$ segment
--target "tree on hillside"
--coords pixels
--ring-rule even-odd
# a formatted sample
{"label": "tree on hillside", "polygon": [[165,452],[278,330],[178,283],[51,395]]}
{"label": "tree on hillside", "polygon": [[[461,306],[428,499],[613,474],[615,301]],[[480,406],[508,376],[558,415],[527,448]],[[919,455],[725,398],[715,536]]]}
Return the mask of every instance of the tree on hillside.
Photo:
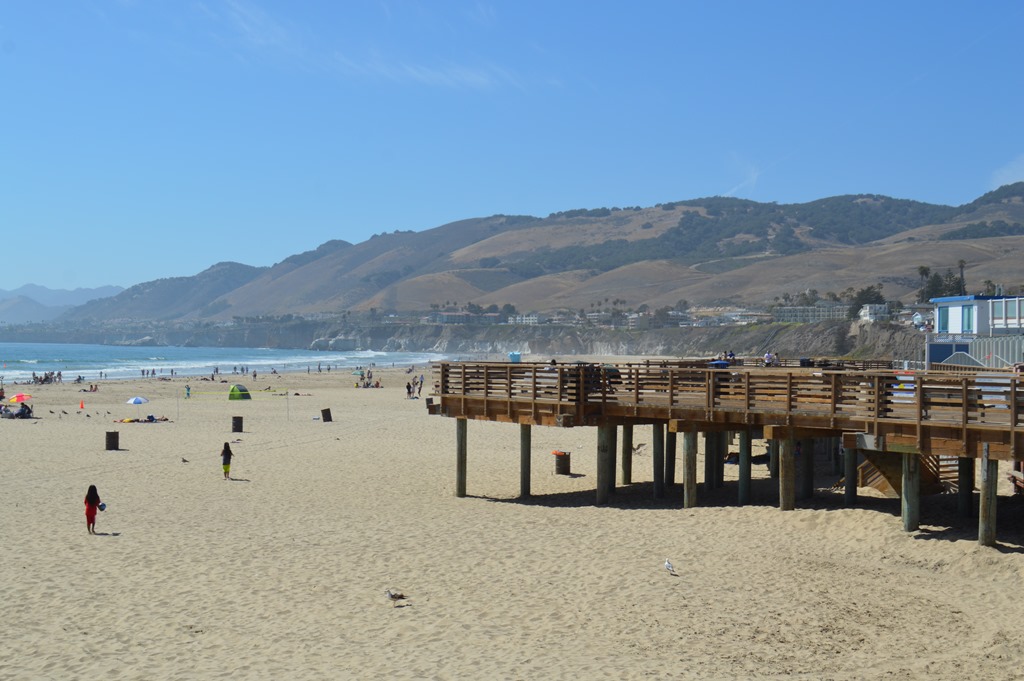
{"label": "tree on hillside", "polygon": [[848,311],[848,318],[852,320],[858,317],[861,307],[867,304],[884,304],[887,302],[882,293],[883,284],[879,283],[858,290],[854,295]]}
{"label": "tree on hillside", "polygon": [[966,295],[966,286],[964,272],[966,261],[961,258],[958,262],[959,273],[960,277],[960,295]]}
{"label": "tree on hillside", "polygon": [[919,266],[917,269],[919,275],[921,279],[921,287],[923,288],[931,273],[930,268],[926,266]]}
{"label": "tree on hillside", "polygon": [[952,270],[948,269],[943,277],[943,289],[944,291],[942,295],[949,296],[961,295],[962,281]]}
{"label": "tree on hillside", "polygon": [[813,306],[820,298],[816,289],[809,289],[800,293],[796,298],[794,304],[798,306]]}
{"label": "tree on hillside", "polygon": [[656,325],[660,327],[670,326],[672,320],[669,314],[671,308],[667,306],[656,309],[653,316]]}

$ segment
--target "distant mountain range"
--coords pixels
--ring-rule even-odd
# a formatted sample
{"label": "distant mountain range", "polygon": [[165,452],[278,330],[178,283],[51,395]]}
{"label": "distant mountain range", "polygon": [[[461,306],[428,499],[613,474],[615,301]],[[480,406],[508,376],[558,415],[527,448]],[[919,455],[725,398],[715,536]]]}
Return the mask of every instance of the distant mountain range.
{"label": "distant mountain range", "polygon": [[73,290],[56,290],[30,284],[9,291],[0,289],[0,322],[12,324],[53,320],[73,308],[95,299],[113,296],[124,290],[121,286],[109,286],[87,289],[81,288]]}
{"label": "distant mountain range", "polygon": [[[680,299],[695,304],[761,305],[814,288],[820,294],[882,283],[885,297],[910,302],[921,283],[920,267],[936,272],[956,270],[963,259],[969,292],[980,292],[987,280],[1011,289],[1024,285],[1020,264],[1024,250],[1024,182],[1002,187],[962,206],[952,207],[873,195],[848,195],[786,205],[720,197],[670,202],[649,207],[579,209],[539,217],[498,215],[464,220],[423,231],[380,234],[358,244],[331,240],[312,251],[293,255],[270,267],[256,267],[222,261],[197,275],[148,281],[100,298],[94,292],[59,317],[67,321],[218,321],[241,317],[357,311],[406,312],[473,303],[483,306],[513,304],[521,311],[589,310],[616,299],[622,307],[674,305]],[[24,296],[42,303],[39,293]]]}

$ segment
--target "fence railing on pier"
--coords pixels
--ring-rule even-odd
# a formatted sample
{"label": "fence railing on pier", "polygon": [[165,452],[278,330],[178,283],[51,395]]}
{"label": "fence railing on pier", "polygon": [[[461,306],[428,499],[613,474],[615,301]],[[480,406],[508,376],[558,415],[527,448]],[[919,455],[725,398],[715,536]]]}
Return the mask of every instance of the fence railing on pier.
{"label": "fence railing on pier", "polygon": [[966,440],[968,430],[1004,433],[1006,437],[985,437],[1012,445],[1022,417],[1019,377],[1013,373],[993,372],[956,375],[940,372],[881,371],[820,368],[768,368],[733,366],[723,369],[708,369],[705,362],[703,367],[673,363],[572,364],[444,363],[434,364],[435,400],[430,412],[451,416],[562,425],[596,425],[601,419],[630,418],[654,420],[682,419],[755,425],[788,425],[877,432],[880,426],[912,425],[919,436],[922,429],[947,428],[952,438]]}

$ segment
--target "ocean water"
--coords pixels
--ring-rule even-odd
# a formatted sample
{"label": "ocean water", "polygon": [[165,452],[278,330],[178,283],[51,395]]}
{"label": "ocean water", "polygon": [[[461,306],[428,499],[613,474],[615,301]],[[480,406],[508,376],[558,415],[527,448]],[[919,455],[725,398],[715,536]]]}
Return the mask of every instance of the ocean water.
{"label": "ocean water", "polygon": [[156,371],[158,376],[180,375],[185,376],[209,375],[217,368],[221,374],[230,374],[245,367],[250,375],[254,369],[260,374],[272,372],[317,371],[319,365],[323,371],[350,371],[373,364],[380,366],[423,366],[446,357],[440,354],[395,352],[290,350],[259,348],[136,347],[79,344],[0,343],[0,382],[30,382],[33,374],[42,375],[49,371],[61,371],[64,381],[70,381],[81,375],[86,382],[99,382],[101,371],[104,378],[115,379],[141,377],[143,371]]}

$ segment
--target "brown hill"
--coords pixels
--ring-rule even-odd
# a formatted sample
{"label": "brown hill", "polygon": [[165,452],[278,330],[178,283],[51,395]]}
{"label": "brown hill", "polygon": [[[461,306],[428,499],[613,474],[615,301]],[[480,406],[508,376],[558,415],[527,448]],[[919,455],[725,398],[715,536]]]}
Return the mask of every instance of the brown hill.
{"label": "brown hill", "polygon": [[592,309],[607,299],[625,301],[624,307],[673,305],[682,298],[693,303],[770,304],[775,298],[812,289],[822,294],[882,283],[886,297],[909,302],[920,285],[919,266],[941,273],[964,260],[968,289],[979,292],[986,280],[1012,287],[1024,284],[1018,271],[1024,243],[1024,183],[1009,185],[958,208],[869,195],[834,197],[804,204],[780,205],[717,197],[668,203],[646,208],[572,210],[542,218],[500,215],[465,220],[418,232],[383,233],[357,245],[333,240],[312,251],[294,255],[267,269],[223,262],[197,275],[142,283],[115,296],[74,308],[65,320],[226,320],[235,317],[322,313],[330,315],[362,310],[410,312],[448,304],[514,304],[519,310]]}

